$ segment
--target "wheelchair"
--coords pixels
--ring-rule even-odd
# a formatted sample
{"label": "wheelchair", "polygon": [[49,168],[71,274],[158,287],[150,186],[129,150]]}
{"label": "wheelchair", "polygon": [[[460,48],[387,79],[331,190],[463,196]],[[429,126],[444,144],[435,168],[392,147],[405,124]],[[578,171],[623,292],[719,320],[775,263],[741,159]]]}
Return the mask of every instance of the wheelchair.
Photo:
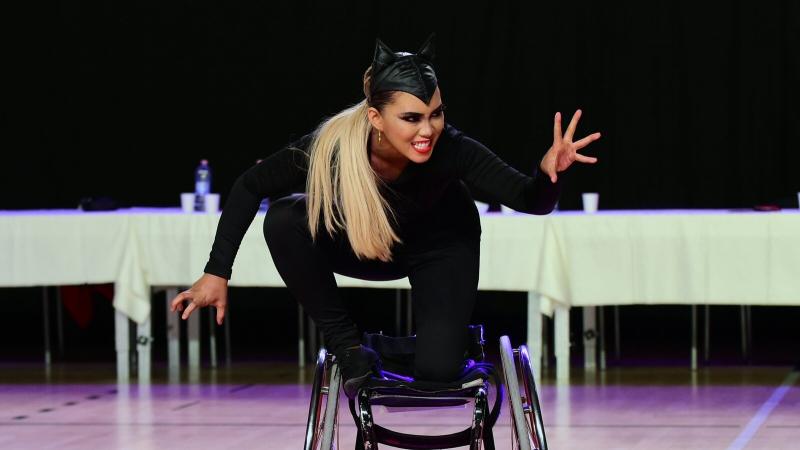
{"label": "wheelchair", "polygon": [[[500,346],[503,377],[499,377],[493,365],[485,362],[483,329],[482,325],[471,325],[468,330],[469,345],[465,357],[465,366],[459,379],[449,383],[415,380],[409,375],[413,373],[415,337],[391,337],[378,333],[365,333],[362,343],[380,354],[383,367],[381,378],[374,377],[364,383],[352,399],[347,399],[350,411],[357,427],[356,450],[377,450],[379,444],[408,449],[439,449],[467,446],[471,449],[494,450],[495,444],[492,429],[499,416],[505,390],[509,393],[513,448],[523,450],[547,450],[547,443],[531,364],[526,345],[513,350],[507,335],[500,338]],[[342,382],[335,357],[322,348],[318,354],[311,394],[304,450],[331,450],[339,448],[338,435],[338,407]],[[467,405],[471,403],[473,407],[471,424],[461,432],[442,435],[418,435],[398,432],[375,424],[371,407],[380,405],[389,408],[430,408]],[[494,405],[489,406],[489,391],[494,388]]]}

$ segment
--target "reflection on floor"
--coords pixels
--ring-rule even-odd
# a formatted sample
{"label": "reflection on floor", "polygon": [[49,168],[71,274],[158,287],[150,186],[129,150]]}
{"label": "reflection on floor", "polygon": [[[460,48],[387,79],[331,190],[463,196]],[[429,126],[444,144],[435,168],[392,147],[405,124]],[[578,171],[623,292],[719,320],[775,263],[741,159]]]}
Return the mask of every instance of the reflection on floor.
{"label": "reflection on floor", "polygon": [[[168,383],[162,373],[150,386],[115,384],[112,366],[56,366],[49,375],[37,367],[0,366],[0,449],[152,449],[175,448],[208,449],[296,449],[302,446],[307,415],[310,371],[298,371],[291,363],[236,365],[233,369],[203,370],[198,374],[184,374],[179,383]],[[549,445],[555,449],[662,449],[673,448],[722,449],[734,448],[777,449],[797,448],[800,437],[800,388],[796,373],[789,367],[718,367],[702,369],[694,373],[684,368],[618,368],[595,374],[576,373],[569,384],[559,385],[546,378],[540,391]],[[416,434],[456,432],[468,423],[470,410],[449,409],[396,414],[376,409],[376,422]],[[355,430],[345,406],[340,407],[340,448],[353,448]],[[498,449],[511,448],[508,410],[504,408],[495,432]]]}

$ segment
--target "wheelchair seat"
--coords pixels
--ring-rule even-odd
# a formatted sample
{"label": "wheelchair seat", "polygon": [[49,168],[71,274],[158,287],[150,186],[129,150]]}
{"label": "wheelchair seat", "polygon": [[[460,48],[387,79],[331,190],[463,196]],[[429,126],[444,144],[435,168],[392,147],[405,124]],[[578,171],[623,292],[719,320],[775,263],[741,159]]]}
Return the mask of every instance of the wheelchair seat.
{"label": "wheelchair seat", "polygon": [[421,380],[415,380],[411,377],[387,371],[382,371],[383,378],[371,378],[364,383],[361,388],[369,390],[371,394],[371,404],[392,407],[417,407],[460,406],[469,402],[469,398],[474,397],[474,389],[481,386],[487,381],[495,381],[497,377],[493,366],[486,363],[479,363],[469,360],[459,378],[451,382],[440,382]]}

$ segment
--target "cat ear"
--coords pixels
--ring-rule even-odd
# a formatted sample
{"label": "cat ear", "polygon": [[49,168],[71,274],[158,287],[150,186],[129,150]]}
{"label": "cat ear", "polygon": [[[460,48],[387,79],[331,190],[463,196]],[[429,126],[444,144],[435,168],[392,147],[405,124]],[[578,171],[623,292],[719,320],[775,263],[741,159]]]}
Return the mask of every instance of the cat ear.
{"label": "cat ear", "polygon": [[393,62],[396,58],[394,52],[385,44],[380,39],[376,39],[376,43],[372,65],[372,75],[379,73],[384,68]]}
{"label": "cat ear", "polygon": [[417,55],[431,62],[435,59],[435,46],[434,41],[435,37],[435,33],[431,33],[431,35],[427,39],[422,45],[417,53]]}

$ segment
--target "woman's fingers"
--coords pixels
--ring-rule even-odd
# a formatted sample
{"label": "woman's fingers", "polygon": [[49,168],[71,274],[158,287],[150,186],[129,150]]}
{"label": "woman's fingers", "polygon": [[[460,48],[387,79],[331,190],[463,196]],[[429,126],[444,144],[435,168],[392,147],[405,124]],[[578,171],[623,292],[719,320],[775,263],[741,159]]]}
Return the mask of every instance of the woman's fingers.
{"label": "woman's fingers", "polygon": [[597,162],[597,158],[595,157],[590,157],[576,153],[576,161],[580,162],[585,163],[593,164]]}
{"label": "woman's fingers", "polygon": [[566,170],[574,161],[592,164],[597,163],[597,158],[578,154],[577,151],[585,147],[601,137],[600,133],[594,133],[576,142],[572,141],[582,114],[582,110],[578,109],[574,114],[564,134],[562,136],[561,119],[561,113],[557,112],[554,119],[554,143],[548,153],[547,161],[542,162],[542,170],[550,179],[552,183],[557,182],[557,172]]}
{"label": "woman's fingers", "polygon": [[191,291],[187,290],[178,294],[171,302],[171,311],[179,311],[183,309],[183,301],[191,298]]}
{"label": "woman's fingers", "polygon": [[226,307],[223,305],[223,306],[219,307],[221,306],[216,307],[216,316],[217,324],[221,326],[224,320]]}
{"label": "woman's fingers", "polygon": [[186,320],[197,307],[198,307],[196,303],[193,302],[188,305],[186,309],[183,313],[182,315],[182,319]]}
{"label": "woman's fingers", "polygon": [[601,137],[601,134],[598,132],[590,135],[578,141],[573,143],[575,150],[579,150],[585,147],[591,143],[597,140]]}
{"label": "woman's fingers", "polygon": [[582,114],[582,110],[578,109],[573,116],[567,129],[565,135],[564,133],[563,139],[568,141],[572,141],[575,132],[579,121]]}
{"label": "woman's fingers", "polygon": [[558,145],[562,141],[561,120],[561,116],[560,112],[556,112],[554,120],[554,139],[553,144],[554,146]]}

